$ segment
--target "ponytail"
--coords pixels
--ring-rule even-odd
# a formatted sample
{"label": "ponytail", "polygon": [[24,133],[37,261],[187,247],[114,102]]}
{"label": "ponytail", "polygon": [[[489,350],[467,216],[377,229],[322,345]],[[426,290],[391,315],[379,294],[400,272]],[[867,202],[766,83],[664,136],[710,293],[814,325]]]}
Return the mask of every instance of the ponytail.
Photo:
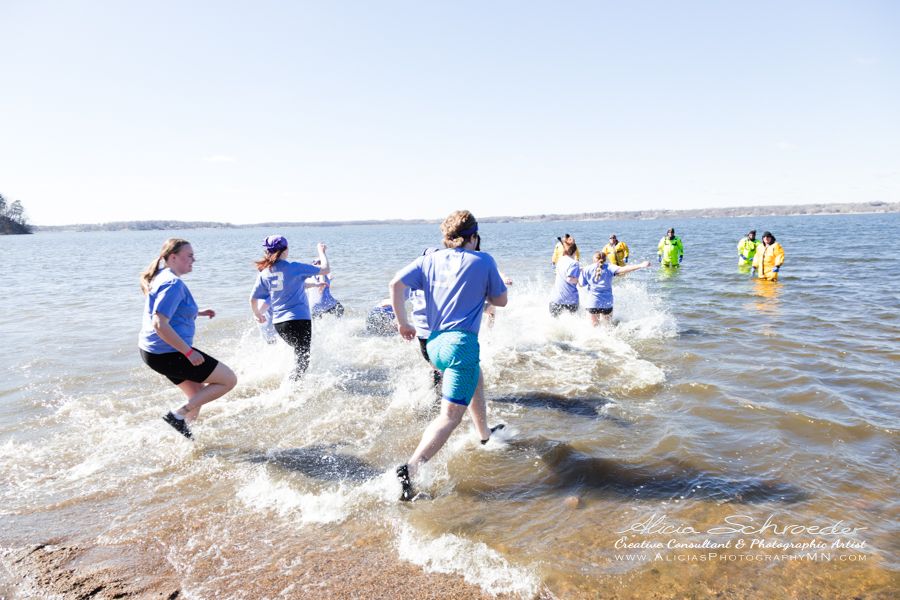
{"label": "ponytail", "polygon": [[286,247],[273,252],[267,251],[262,259],[255,261],[255,265],[260,272],[267,268],[271,268],[288,248]]}
{"label": "ponytail", "polygon": [[607,256],[608,255],[604,252],[601,251],[594,254],[594,262],[598,264],[598,265],[594,272],[592,279],[592,283],[598,283],[600,280],[600,274],[606,262]]}
{"label": "ponytail", "polygon": [[189,244],[187,240],[176,238],[170,238],[164,242],[157,258],[152,261],[145,270],[141,272],[140,279],[141,290],[145,296],[149,293],[152,280],[164,267],[165,263],[170,255],[178,253],[182,247]]}

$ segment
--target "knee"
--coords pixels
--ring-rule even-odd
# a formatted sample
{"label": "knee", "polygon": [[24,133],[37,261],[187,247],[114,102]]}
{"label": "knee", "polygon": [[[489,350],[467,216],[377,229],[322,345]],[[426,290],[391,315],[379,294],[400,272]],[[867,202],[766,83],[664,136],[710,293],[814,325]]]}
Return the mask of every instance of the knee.
{"label": "knee", "polygon": [[225,366],[225,371],[223,374],[221,384],[229,390],[233,389],[237,383],[237,377],[235,373],[229,368]]}

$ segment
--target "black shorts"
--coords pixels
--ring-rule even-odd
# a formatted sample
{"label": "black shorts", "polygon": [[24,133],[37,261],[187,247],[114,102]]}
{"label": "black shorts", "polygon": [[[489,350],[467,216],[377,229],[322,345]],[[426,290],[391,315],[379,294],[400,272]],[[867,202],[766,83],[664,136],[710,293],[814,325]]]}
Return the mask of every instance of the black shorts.
{"label": "black shorts", "polygon": [[144,363],[153,370],[168,378],[173,384],[178,385],[186,380],[195,382],[202,383],[210,376],[220,361],[194,347],[194,352],[201,354],[204,358],[204,362],[197,366],[191,364],[188,358],[179,352],[175,352],[155,354],[140,350],[141,357]]}
{"label": "black shorts", "polygon": [[578,304],[562,304],[550,303],[550,312],[553,317],[558,317],[564,310],[574,314],[578,309]]}
{"label": "black shorts", "polygon": [[586,309],[589,314],[599,314],[608,315],[613,312],[613,307],[607,308],[588,308]]}

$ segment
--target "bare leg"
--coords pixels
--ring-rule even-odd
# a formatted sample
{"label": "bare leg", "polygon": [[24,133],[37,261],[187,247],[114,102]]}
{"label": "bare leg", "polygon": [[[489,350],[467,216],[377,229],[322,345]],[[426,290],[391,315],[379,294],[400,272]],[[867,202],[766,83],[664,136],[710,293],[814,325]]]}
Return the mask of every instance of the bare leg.
{"label": "bare leg", "polygon": [[589,313],[590,318],[592,326],[597,327],[599,324],[599,320],[598,315],[593,313]]}
{"label": "bare leg", "polygon": [[486,440],[490,438],[491,432],[487,424],[486,409],[486,404],[484,394],[484,383],[482,373],[479,371],[478,383],[471,402],[468,408],[468,412],[479,435],[481,440]]}
{"label": "bare leg", "polygon": [[236,375],[225,364],[220,362],[215,369],[203,383],[185,381],[178,385],[188,398],[187,403],[174,412],[183,417],[189,423],[196,419],[202,406],[222,396],[235,387],[237,380]]}
{"label": "bare leg", "polygon": [[419,444],[407,463],[410,477],[414,476],[420,465],[430,459],[446,442],[465,414],[467,407],[442,399],[441,406],[441,412],[426,428]]}

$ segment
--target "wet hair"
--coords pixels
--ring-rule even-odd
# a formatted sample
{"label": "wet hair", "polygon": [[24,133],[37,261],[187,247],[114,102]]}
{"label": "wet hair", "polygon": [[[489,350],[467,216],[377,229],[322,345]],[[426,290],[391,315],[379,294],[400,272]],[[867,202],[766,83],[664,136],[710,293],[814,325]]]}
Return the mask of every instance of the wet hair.
{"label": "wet hair", "polygon": [[150,289],[150,285],[154,277],[163,269],[166,262],[169,256],[176,254],[185,246],[190,244],[187,240],[176,238],[170,238],[164,242],[158,256],[156,257],[140,275],[140,283],[142,291],[144,295],[148,294]]}
{"label": "wet hair", "polygon": [[573,240],[569,243],[563,243],[563,254],[567,256],[574,256],[578,250],[577,245]]}
{"label": "wet hair", "polygon": [[595,271],[592,280],[595,283],[599,282],[600,278],[600,273],[602,268],[605,264],[607,259],[607,253],[600,251],[594,253],[593,258],[594,262],[598,263],[598,267]]}
{"label": "wet hair", "polygon": [[259,272],[274,265],[288,249],[288,246],[272,252],[266,251],[262,259],[255,261],[255,265]]}
{"label": "wet hair", "polygon": [[460,248],[465,245],[469,238],[477,233],[477,229],[478,223],[474,216],[467,210],[456,211],[445,218],[441,225],[441,229],[443,236],[443,243],[446,248]]}

